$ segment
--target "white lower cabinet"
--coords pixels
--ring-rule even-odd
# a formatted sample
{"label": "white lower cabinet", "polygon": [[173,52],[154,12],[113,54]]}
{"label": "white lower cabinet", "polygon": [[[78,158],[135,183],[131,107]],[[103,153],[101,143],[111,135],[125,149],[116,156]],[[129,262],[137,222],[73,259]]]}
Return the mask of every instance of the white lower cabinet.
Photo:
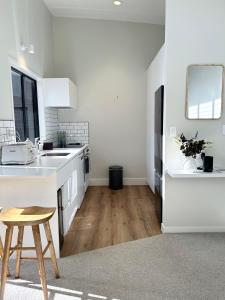
{"label": "white lower cabinet", "polygon": [[63,209],[63,219],[64,235],[68,232],[69,228],[76,213],[77,209],[79,209],[81,205],[84,198],[85,193],[84,180],[84,160],[83,153],[74,158],[72,162],[71,161],[72,166],[72,170],[73,170],[70,176],[63,185],[62,188],[62,195],[63,201],[62,199]]}

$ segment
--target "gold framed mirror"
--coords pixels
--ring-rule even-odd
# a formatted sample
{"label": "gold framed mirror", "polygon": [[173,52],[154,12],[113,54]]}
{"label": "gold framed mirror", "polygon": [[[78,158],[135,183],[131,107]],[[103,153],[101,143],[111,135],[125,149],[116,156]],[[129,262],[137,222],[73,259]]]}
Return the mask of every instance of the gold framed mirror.
{"label": "gold framed mirror", "polygon": [[186,118],[190,120],[216,120],[222,118],[222,114],[224,91],[224,65],[196,65],[189,65],[187,69],[186,92],[186,108],[185,110]]}

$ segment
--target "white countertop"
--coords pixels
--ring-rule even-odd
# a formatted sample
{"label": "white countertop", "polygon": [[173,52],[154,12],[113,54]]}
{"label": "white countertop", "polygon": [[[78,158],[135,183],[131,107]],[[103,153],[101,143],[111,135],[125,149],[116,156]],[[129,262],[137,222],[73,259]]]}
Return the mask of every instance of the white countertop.
{"label": "white countertop", "polygon": [[216,169],[212,172],[204,172],[200,170],[172,170],[172,169],[166,171],[169,176],[173,178],[225,178],[225,169]]}
{"label": "white countertop", "polygon": [[[42,151],[40,155],[34,162],[24,167],[33,168],[42,168],[53,169],[58,170],[65,166],[68,162],[76,156],[80,154],[86,147],[86,145],[81,148],[56,148],[53,150],[46,151]],[[46,153],[70,153],[69,155],[65,156],[51,156],[53,157],[45,156],[41,156]]]}
{"label": "white countertop", "polygon": [[0,179],[2,178],[11,177],[9,178],[16,177],[21,177],[19,178],[26,177],[47,177],[52,175],[54,171],[53,169],[31,168],[21,168],[10,166],[12,167],[6,167],[2,166],[4,167],[0,167]]}
{"label": "white countertop", "polygon": [[[72,159],[76,156],[80,154],[87,146],[86,144],[81,148],[55,148],[54,150],[42,151],[39,156],[35,160],[35,161],[30,164],[26,165],[0,165],[0,178],[3,177],[42,177],[49,176],[56,172],[62,168]],[[48,153],[54,153],[59,153],[61,152],[66,153],[71,153],[66,156],[55,156],[51,157],[47,156],[42,156],[43,154]]]}

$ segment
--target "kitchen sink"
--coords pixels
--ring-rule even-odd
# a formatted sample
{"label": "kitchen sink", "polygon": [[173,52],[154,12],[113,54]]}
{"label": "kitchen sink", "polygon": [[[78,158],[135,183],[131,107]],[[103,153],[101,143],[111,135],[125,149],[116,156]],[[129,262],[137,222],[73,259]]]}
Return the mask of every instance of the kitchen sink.
{"label": "kitchen sink", "polygon": [[58,153],[54,152],[56,153],[46,153],[41,156],[46,157],[56,157],[54,156],[59,157],[63,157],[68,155],[71,153],[65,153],[61,152],[60,154],[60,152]]}

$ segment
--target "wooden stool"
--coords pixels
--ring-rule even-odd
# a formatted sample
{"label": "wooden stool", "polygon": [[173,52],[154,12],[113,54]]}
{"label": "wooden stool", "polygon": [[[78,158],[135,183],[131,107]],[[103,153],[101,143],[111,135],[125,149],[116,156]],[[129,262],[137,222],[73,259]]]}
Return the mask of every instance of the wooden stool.
{"label": "wooden stool", "polygon": [[[20,208],[12,208],[0,213],[0,220],[7,226],[5,239],[5,243],[3,252],[2,271],[1,281],[0,296],[0,300],[3,300],[6,281],[8,264],[9,258],[15,250],[16,252],[16,278],[19,278],[20,274],[20,267],[21,259],[38,259],[40,279],[42,284],[44,295],[44,299],[48,300],[48,295],[45,268],[44,263],[44,256],[49,248],[50,251],[52,264],[54,273],[56,278],[59,278],[59,271],[56,259],[55,251],[52,239],[52,236],[49,223],[50,218],[52,217],[55,211],[55,208],[50,208],[38,207],[34,207]],[[22,247],[23,240],[24,226],[32,226],[32,230],[34,239],[35,247]],[[40,232],[39,225],[43,223],[48,243],[46,247],[42,251]],[[36,250],[37,257],[21,257],[21,252],[24,250]],[[12,240],[13,230],[16,225],[18,229],[17,245],[12,248],[11,245]]]}
{"label": "wooden stool", "polygon": [[[3,255],[3,246],[2,241],[0,236],[0,256],[2,259]],[[0,207],[0,213],[2,211],[2,207]]]}
{"label": "wooden stool", "polygon": [[[0,257],[3,258],[3,244],[0,236]],[[9,267],[7,270],[7,276],[11,275],[10,274],[9,271]],[[2,211],[2,207],[0,207],[0,213]]]}

